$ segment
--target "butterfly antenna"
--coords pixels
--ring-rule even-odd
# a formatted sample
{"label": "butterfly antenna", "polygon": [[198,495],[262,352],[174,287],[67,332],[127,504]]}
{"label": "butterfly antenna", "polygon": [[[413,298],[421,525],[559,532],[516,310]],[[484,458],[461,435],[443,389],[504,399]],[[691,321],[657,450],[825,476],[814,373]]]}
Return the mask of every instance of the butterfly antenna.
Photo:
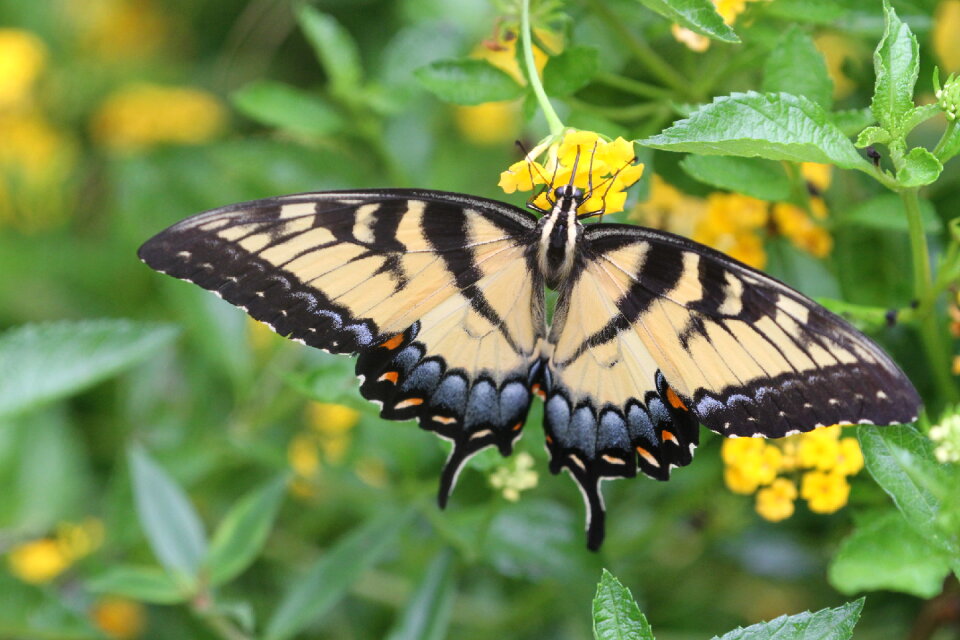
{"label": "butterfly antenna", "polygon": [[[515,143],[522,151],[526,162],[531,182],[531,187],[533,187],[535,183],[533,173],[534,163],[529,156],[529,152],[520,140],[516,140]],[[540,195],[547,191],[547,200],[551,207],[556,203],[550,198],[547,180],[538,167],[536,170],[544,185],[535,195],[531,197],[530,202],[534,202]]]}
{"label": "butterfly antenna", "polygon": [[568,186],[572,188],[574,185],[578,165],[580,156],[580,148],[578,144],[574,162],[572,168],[570,179]]}
{"label": "butterfly antenna", "polygon": [[[615,179],[626,167],[630,166],[639,159],[635,156],[625,163],[612,175],[605,179],[600,184],[596,185],[598,189],[607,184],[606,188],[600,199],[604,202],[612,187]],[[578,214],[578,219],[582,219],[598,215],[600,215],[599,222],[602,222],[602,218],[606,209],[602,207],[600,210]],[[590,192],[592,194],[592,187]]]}

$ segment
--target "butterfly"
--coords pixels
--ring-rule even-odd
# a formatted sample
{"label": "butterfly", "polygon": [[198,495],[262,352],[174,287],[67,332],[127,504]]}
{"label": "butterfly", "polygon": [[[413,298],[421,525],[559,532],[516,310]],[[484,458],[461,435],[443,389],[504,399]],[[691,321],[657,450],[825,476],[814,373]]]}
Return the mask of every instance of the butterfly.
{"label": "butterfly", "polygon": [[[453,444],[440,477],[439,504],[444,507],[467,459],[488,446],[508,456],[520,436],[534,396],[543,400],[545,440],[552,473],[569,472],[585,498],[588,547],[598,549],[605,534],[601,480],[646,475],[665,481],[673,468],[691,463],[701,424],[724,436],[777,438],[832,424],[913,422],[921,405],[916,390],[890,357],[850,324],[783,283],[710,248],[666,232],[624,224],[583,222],[599,212],[577,213],[590,195],[570,183],[546,190],[549,209],[532,206],[540,216],[505,203],[458,193],[410,189],[332,191],[275,197],[223,207],[181,221],[145,242],[138,254],[151,268],[210,290],[290,339],[333,353],[355,355],[361,395],[379,404],[382,418],[411,420]],[[545,311],[545,287],[559,292],[550,323]]]}

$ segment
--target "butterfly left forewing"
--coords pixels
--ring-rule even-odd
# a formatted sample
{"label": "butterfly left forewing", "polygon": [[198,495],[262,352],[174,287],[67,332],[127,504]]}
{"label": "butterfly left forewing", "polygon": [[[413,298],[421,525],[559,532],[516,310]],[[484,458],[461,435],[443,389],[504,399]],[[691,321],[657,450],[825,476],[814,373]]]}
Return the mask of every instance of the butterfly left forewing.
{"label": "butterfly left forewing", "polygon": [[493,201],[445,192],[413,190],[378,190],[301,194],[238,204],[189,218],[158,234],[140,249],[140,257],[152,268],[211,290],[285,336],[336,353],[360,353],[356,371],[363,379],[361,394],[381,404],[381,416],[391,419],[418,419],[421,426],[455,442],[442,477],[440,500],[444,502],[465,459],[491,444],[508,454],[526,417],[544,333],[542,281],[526,258],[526,239],[536,222],[527,212]]}

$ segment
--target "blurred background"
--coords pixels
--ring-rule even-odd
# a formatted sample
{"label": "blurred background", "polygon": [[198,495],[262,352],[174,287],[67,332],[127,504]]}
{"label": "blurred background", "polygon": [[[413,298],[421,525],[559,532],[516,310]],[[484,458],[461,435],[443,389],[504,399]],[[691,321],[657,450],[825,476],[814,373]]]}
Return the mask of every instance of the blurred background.
{"label": "blurred background", "polygon": [[[136,247],[162,228],[193,213],[240,201],[287,193],[344,188],[413,186],[459,191],[524,204],[524,194],[499,194],[498,175],[520,157],[513,140],[534,144],[547,130],[529,99],[459,107],[440,101],[419,83],[413,71],[438,59],[472,56],[509,68],[511,4],[477,0],[327,0],[311,4],[335,26],[328,50],[318,52],[298,25],[297,6],[287,0],[7,0],[0,5],[0,330],[59,327],[66,333],[117,327],[96,340],[130,330],[155,340],[68,398],[0,421],[0,636],[22,638],[253,638],[279,608],[285,588],[344,537],[374,521],[364,540],[389,539],[373,564],[345,582],[330,607],[307,622],[298,637],[348,639],[399,637],[411,615],[427,610],[438,625],[432,638],[590,638],[590,604],[603,566],[630,588],[661,640],[707,638],[746,623],[850,601],[827,581],[828,562],[855,521],[890,501],[864,474],[850,473],[850,495],[820,514],[798,501],[792,517],[775,523],[756,511],[750,485],[728,488],[719,440],[705,431],[695,461],[666,484],[640,478],[605,485],[609,533],[599,554],[585,550],[581,499],[569,479],[548,474],[537,407],[511,461],[488,451],[464,470],[448,509],[436,510],[433,497],[447,445],[410,423],[387,423],[359,396],[351,362],[285,342],[211,294],[151,272],[136,259]],[[814,40],[831,79],[830,100],[856,123],[873,90],[872,51],[884,28],[879,3],[802,1],[740,2],[731,20],[745,44],[701,43],[632,0],[577,0],[561,8],[570,19],[544,22],[544,58],[575,45],[595,50],[595,77],[557,104],[565,123],[635,139],[656,132],[712,96],[759,87],[764,62],[786,29],[795,25]],[[904,223],[882,209],[899,206],[862,177],[807,166],[804,175],[822,203],[802,212],[764,208],[758,222],[733,232],[722,226],[756,204],[693,179],[676,154],[643,152],[646,171],[620,218],[696,234],[810,293],[888,309],[910,304],[909,246]],[[134,445],[182,489],[208,534],[248,492],[284,477],[282,503],[259,555],[243,572],[209,592],[217,614],[198,599],[172,604],[96,582],[118,566],[160,566],[131,482],[130,446]],[[931,69],[960,70],[960,1],[893,3],[921,41],[920,100],[932,101]],[[933,599],[881,590],[869,593],[857,638],[918,638],[937,605]],[[896,327],[877,333],[937,411],[949,401],[908,331]],[[943,245],[943,223],[960,209],[956,165],[927,191],[931,245]],[[667,86],[641,62],[648,44],[678,69],[681,88]],[[916,144],[934,145],[945,124],[936,119],[916,129]],[[643,99],[618,77],[662,90]]]}

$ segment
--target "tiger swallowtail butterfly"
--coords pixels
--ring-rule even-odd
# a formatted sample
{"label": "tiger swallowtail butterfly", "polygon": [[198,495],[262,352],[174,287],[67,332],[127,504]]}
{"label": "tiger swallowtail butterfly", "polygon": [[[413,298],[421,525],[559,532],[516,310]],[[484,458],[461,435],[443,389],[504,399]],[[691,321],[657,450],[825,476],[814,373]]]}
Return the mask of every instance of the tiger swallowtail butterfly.
{"label": "tiger swallowtail butterfly", "polygon": [[[227,206],[191,217],[159,233],[140,248],[139,257],[153,269],[211,290],[283,336],[332,353],[356,355],[361,395],[380,404],[380,416],[392,420],[417,419],[421,427],[453,442],[440,479],[439,504],[444,507],[466,460],[491,445],[507,457],[521,433],[534,395],[543,400],[545,438],[553,474],[566,469],[579,486],[585,499],[588,547],[598,549],[605,533],[600,480],[644,474],[665,481],[674,467],[690,464],[702,424],[726,437],[781,437],[833,424],[914,422],[921,402],[914,388],[891,358],[850,324],[786,285],[714,250],[670,233],[624,224],[583,224],[577,209],[587,198],[579,188],[565,184],[550,191],[551,208],[538,217],[513,205],[457,193],[408,189],[341,191],[289,195]],[[559,291],[550,326],[545,316],[544,287]]]}

